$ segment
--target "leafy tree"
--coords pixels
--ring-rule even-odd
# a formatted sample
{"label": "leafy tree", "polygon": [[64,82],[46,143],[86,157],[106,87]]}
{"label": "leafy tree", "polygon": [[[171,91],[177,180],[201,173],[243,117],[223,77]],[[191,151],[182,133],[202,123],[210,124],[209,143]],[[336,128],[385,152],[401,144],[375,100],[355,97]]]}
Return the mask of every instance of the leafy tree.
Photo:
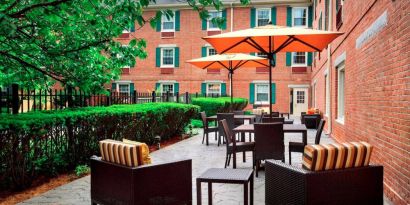
{"label": "leafy tree", "polygon": [[[124,29],[129,29],[135,25],[139,28],[149,23],[153,28],[162,15],[170,17],[174,14],[169,10],[159,10],[153,18],[147,18],[143,16],[144,9],[150,5],[155,4],[155,0],[1,0],[0,5],[0,86],[16,82],[24,86],[51,86],[57,81],[72,87],[79,87],[84,90],[100,90],[103,84],[107,83],[114,79],[118,79],[122,67],[129,65],[134,66],[136,58],[143,59],[148,55],[145,50],[146,40],[133,37],[128,46],[123,46],[113,39],[120,35]],[[185,2],[197,12],[202,19],[210,18],[206,8],[213,7],[220,11],[223,5],[220,0],[186,0]],[[222,25],[225,19],[215,17],[212,22]],[[247,4],[249,0],[241,0],[242,4]]]}

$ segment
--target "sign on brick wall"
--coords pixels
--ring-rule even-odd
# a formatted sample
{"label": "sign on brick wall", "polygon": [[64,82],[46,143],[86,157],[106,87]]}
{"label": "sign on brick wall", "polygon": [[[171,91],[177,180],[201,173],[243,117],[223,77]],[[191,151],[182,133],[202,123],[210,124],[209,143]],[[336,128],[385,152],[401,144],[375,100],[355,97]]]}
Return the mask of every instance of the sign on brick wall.
{"label": "sign on brick wall", "polygon": [[363,45],[373,37],[379,33],[387,24],[388,19],[387,18],[387,10],[371,24],[369,28],[368,28],[362,33],[360,35],[356,40],[356,49],[360,49]]}

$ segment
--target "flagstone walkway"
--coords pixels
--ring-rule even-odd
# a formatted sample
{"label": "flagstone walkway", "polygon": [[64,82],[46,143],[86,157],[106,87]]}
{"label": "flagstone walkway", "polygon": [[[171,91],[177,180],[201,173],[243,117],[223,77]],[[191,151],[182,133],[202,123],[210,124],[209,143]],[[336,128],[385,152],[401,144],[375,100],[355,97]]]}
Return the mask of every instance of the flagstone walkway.
{"label": "flagstone walkway", "polygon": [[[181,159],[192,159],[192,164],[193,168],[192,172],[193,176],[192,182],[193,198],[193,204],[196,204],[196,178],[209,168],[223,168],[225,160],[225,154],[226,150],[225,146],[218,146],[214,140],[214,135],[210,135],[210,145],[208,146],[201,144],[202,136],[202,129],[199,134],[193,137],[152,153],[153,163],[158,163]],[[90,176],[79,179],[21,203],[22,205],[43,204],[51,204],[56,205],[60,204],[71,205],[75,205],[90,204]],[[238,205],[243,204],[243,185],[214,184],[213,189],[213,200],[214,204],[227,205]],[[260,205],[264,204],[265,189],[264,184],[265,178],[264,171],[259,171],[259,178],[255,178],[254,192],[255,196],[255,204]],[[288,163],[287,145],[289,141],[301,141],[301,134],[286,133],[285,136],[285,142],[286,148],[285,152],[286,162]],[[247,156],[246,164],[242,162],[242,158],[239,154],[237,164],[238,168],[252,168],[252,162],[250,152]],[[294,152],[292,159],[292,163],[300,166],[301,160],[301,154]],[[202,196],[203,204],[207,204],[207,186],[202,185]],[[314,138],[316,130],[308,130],[308,143],[314,143]],[[334,141],[323,133],[321,143],[329,143]],[[300,123],[296,118],[294,123]]]}

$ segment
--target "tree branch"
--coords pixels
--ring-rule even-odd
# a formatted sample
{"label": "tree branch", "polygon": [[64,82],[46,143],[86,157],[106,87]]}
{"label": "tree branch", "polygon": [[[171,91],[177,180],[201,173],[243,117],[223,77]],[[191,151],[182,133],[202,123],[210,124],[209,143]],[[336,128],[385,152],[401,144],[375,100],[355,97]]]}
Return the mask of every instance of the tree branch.
{"label": "tree branch", "polygon": [[57,0],[55,1],[42,3],[34,4],[22,9],[22,10],[16,12],[8,15],[9,17],[14,18],[19,18],[25,13],[35,8],[47,6],[55,6],[72,0]]}
{"label": "tree branch", "polygon": [[91,47],[97,46],[103,43],[109,42],[112,39],[104,39],[99,41],[93,42],[91,43],[80,47],[69,50],[58,51],[54,50],[55,51],[49,51],[48,53],[52,55],[64,55],[68,53],[76,52],[82,50],[87,49]]}

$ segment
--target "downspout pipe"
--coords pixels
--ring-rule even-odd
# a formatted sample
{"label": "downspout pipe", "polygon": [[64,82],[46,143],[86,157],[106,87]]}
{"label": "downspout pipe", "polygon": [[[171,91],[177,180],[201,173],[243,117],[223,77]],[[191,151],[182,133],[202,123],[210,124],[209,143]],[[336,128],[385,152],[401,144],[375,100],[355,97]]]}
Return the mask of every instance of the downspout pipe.
{"label": "downspout pipe", "polygon": [[[329,105],[328,124],[327,135],[331,136],[332,130],[332,116],[333,118],[332,109],[332,68],[331,49],[331,44],[329,44],[327,48],[327,65],[328,73],[329,93]],[[332,31],[333,29],[333,9],[332,2],[334,1],[329,1],[329,9],[328,7],[329,13],[329,27],[327,28],[331,28]]]}

